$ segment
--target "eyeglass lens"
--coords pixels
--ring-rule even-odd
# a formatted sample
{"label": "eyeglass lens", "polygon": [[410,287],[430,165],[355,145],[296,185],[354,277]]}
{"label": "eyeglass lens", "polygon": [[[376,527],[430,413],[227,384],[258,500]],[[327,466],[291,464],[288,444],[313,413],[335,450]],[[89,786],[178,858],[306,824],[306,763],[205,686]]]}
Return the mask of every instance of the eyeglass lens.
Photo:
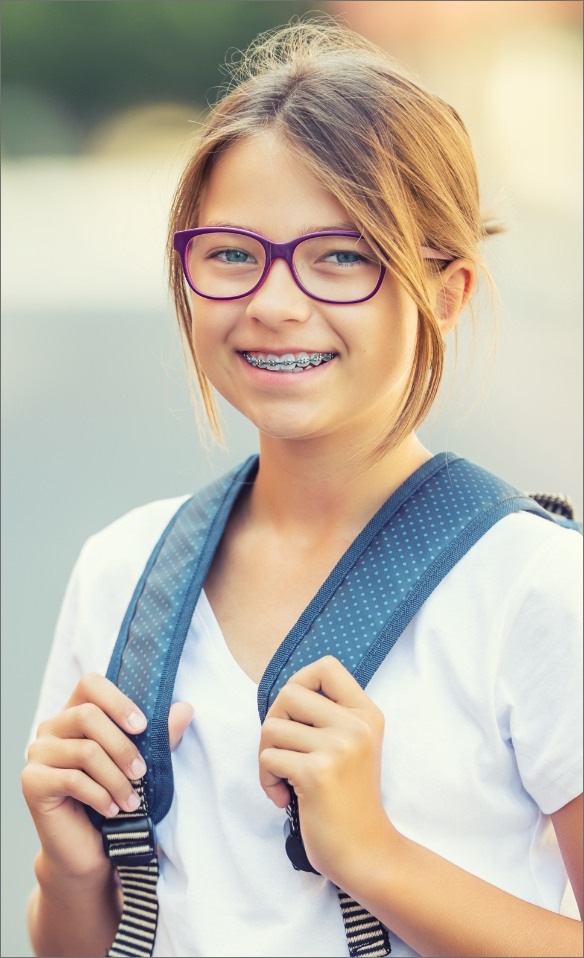
{"label": "eyeglass lens", "polygon": [[[332,302],[346,303],[367,297],[376,288],[381,268],[371,249],[361,238],[332,235],[305,239],[295,247],[293,258],[293,267],[297,279],[308,294]],[[189,243],[185,259],[191,283],[201,295],[219,298],[239,297],[249,294],[260,281],[265,268],[266,254],[263,245],[252,237],[222,232],[211,232],[193,237]]]}

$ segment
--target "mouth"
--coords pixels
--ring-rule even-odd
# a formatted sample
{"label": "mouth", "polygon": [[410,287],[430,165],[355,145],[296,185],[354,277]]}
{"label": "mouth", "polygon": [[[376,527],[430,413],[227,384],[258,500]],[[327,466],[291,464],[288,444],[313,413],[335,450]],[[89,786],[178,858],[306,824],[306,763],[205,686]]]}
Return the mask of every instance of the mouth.
{"label": "mouth", "polygon": [[241,354],[246,361],[251,366],[276,372],[299,372],[322,365],[331,361],[337,354],[328,352],[309,352],[287,353],[280,356],[271,353],[251,352],[246,351]]}

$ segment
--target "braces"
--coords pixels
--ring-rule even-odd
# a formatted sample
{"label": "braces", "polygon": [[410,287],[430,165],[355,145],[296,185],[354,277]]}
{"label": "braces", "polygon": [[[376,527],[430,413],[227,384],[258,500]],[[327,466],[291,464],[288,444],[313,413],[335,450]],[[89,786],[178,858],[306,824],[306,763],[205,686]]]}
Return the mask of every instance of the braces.
{"label": "braces", "polygon": [[317,366],[334,358],[335,353],[315,353],[294,359],[259,359],[244,351],[243,355],[247,362],[253,366],[261,368],[276,369],[284,367],[297,367],[304,369],[310,365]]}

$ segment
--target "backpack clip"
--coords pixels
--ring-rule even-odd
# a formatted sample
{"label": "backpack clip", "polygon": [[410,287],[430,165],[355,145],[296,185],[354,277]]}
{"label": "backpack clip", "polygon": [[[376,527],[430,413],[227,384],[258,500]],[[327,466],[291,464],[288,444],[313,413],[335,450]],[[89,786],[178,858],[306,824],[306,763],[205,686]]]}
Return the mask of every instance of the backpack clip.
{"label": "backpack clip", "polygon": [[102,825],[102,837],[104,849],[109,859],[116,868],[120,865],[129,866],[143,865],[149,863],[156,858],[156,846],[152,821],[149,816],[141,815],[105,820]]}
{"label": "backpack clip", "polygon": [[287,855],[296,870],[311,872],[315,874],[320,874],[311,864],[307,857],[303,841],[300,833],[294,834],[293,828],[289,819],[287,819],[284,825],[285,847]]}

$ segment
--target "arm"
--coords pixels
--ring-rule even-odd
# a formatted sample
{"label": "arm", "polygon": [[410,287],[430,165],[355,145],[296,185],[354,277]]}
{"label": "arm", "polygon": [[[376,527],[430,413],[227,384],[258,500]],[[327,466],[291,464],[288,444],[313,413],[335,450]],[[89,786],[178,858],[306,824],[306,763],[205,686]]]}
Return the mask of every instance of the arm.
{"label": "arm", "polygon": [[31,897],[28,910],[28,924],[30,937],[35,956],[92,956],[105,955],[114,940],[121,911],[121,899],[114,883],[113,871],[106,860],[103,875],[95,874],[83,880],[66,876],[59,867],[53,868],[41,851],[35,863],[35,871],[38,883]]}
{"label": "arm", "polygon": [[[260,780],[269,797],[281,808],[288,804],[288,781],[297,793],[305,847],[313,866],[363,905],[419,953],[430,956],[554,956],[582,954],[581,923],[527,903],[474,876],[398,833],[383,810],[380,789],[380,757],[384,717],[345,669],[335,659],[325,658],[298,672],[281,691],[264,722],[260,746]],[[576,813],[570,806],[556,814],[555,823],[568,870],[576,871],[582,858],[582,836],[574,840]]]}
{"label": "arm", "polygon": [[[113,941],[119,920],[121,903],[112,868],[104,852],[100,835],[90,822],[81,803],[87,804],[106,817],[114,816],[119,809],[132,810],[140,803],[130,782],[144,775],[145,765],[129,735],[143,730],[147,721],[130,700],[108,680],[98,675],[88,675],[81,679],[62,712],[39,726],[37,737],[29,749],[29,760],[22,777],[23,791],[41,842],[41,849],[34,864],[38,884],[31,900],[28,916],[31,941],[36,955],[93,956],[105,954]],[[172,747],[176,745],[192,716],[192,708],[177,702],[169,720]]]}
{"label": "arm", "polygon": [[36,739],[29,748],[28,761],[22,776],[23,792],[41,842],[41,849],[34,864],[38,884],[29,907],[29,927],[32,944],[37,955],[104,955],[113,940],[119,916],[119,904],[111,866],[103,850],[100,834],[90,822],[81,803],[86,803],[105,816],[114,816],[120,807],[130,811],[137,800],[130,781],[144,774],[144,764],[135,746],[122,729],[129,733],[143,730],[146,720],[114,685],[96,674],[82,677],[62,712],[39,726]]}
{"label": "arm", "polygon": [[[421,954],[431,956],[525,956],[582,956],[582,923],[553,913],[517,898],[468,873],[389,828],[382,841],[369,851],[366,861],[367,867],[348,864],[344,888]],[[564,857],[582,858],[582,847],[569,849],[561,845]],[[581,796],[560,812],[565,812],[572,805],[581,806]]]}

